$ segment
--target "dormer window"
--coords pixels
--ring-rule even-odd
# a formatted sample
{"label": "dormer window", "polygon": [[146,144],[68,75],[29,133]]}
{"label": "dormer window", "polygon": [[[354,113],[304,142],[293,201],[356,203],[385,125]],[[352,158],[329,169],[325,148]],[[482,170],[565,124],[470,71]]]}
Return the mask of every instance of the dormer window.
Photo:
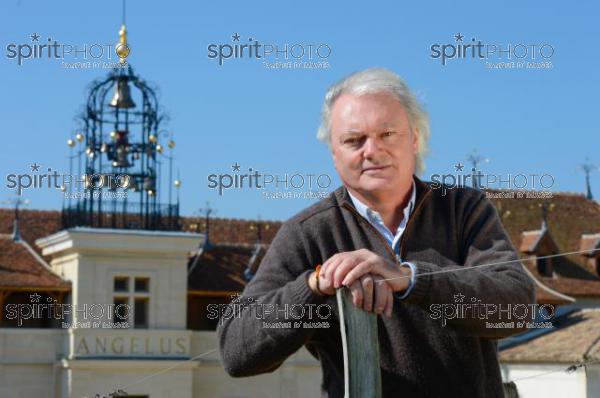
{"label": "dormer window", "polygon": [[553,277],[554,272],[552,259],[545,257],[558,253],[559,249],[552,235],[547,227],[546,223],[542,223],[542,229],[530,231],[526,231],[521,234],[521,241],[520,250],[530,261],[531,266],[534,267],[538,274],[543,277]]}
{"label": "dormer window", "polygon": [[538,273],[542,276],[548,277],[552,277],[552,268],[551,259],[549,258],[536,258],[537,262],[537,269]]}
{"label": "dormer window", "polygon": [[582,234],[580,242],[580,248],[581,254],[585,260],[588,266],[590,271],[595,273],[600,278],[600,232],[595,234]]}

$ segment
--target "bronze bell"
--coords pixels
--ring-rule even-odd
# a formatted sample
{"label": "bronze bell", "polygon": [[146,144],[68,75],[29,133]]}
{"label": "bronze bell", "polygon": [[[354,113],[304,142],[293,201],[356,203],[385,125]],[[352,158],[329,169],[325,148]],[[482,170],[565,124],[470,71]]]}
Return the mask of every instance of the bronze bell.
{"label": "bronze bell", "polygon": [[116,149],[116,157],[114,163],[113,161],[113,166],[116,167],[130,167],[131,165],[128,161],[126,147],[124,146],[118,146]]}
{"label": "bronze bell", "polygon": [[109,106],[122,109],[126,109],[135,107],[136,105],[132,99],[130,89],[127,79],[128,78],[120,77],[117,81],[115,88],[115,92],[113,97],[109,104]]}

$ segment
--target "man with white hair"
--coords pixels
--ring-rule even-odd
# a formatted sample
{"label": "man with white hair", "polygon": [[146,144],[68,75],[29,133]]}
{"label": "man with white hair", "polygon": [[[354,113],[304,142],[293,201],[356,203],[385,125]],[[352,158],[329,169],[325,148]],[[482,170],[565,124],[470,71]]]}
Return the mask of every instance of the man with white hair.
{"label": "man with white hair", "polygon": [[[354,305],[378,314],[379,345],[383,396],[432,397],[503,397],[502,384],[498,363],[496,339],[516,333],[519,329],[488,328],[486,322],[503,320],[501,311],[484,317],[464,314],[439,321],[433,306],[453,305],[466,300],[504,308],[535,303],[534,285],[523,269],[493,206],[480,191],[469,188],[453,188],[445,196],[415,176],[422,173],[429,134],[428,118],[404,82],[390,70],[375,68],[352,74],[330,88],[326,95],[318,137],[328,145],[343,185],[327,198],[304,210],[283,224],[263,260],[256,275],[245,288],[242,297],[278,309],[295,304],[307,307],[327,303],[334,308],[329,328],[263,328],[263,321],[281,320],[282,310],[259,314],[246,307],[238,316],[224,319],[218,330],[222,361],[229,374],[238,377],[274,371],[288,357],[304,345],[321,363],[323,373],[322,396],[342,397],[344,393],[342,345],[334,293],[336,289],[345,286],[351,289]],[[302,319],[310,317],[303,312]]]}

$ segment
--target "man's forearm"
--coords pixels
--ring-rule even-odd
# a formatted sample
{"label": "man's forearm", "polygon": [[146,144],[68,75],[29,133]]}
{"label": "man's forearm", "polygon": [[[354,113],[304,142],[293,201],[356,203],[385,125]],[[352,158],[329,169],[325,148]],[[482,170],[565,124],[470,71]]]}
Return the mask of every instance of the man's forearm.
{"label": "man's forearm", "polygon": [[307,321],[306,317],[297,319],[286,316],[285,309],[291,314],[291,305],[313,305],[313,310],[316,305],[323,304],[325,297],[319,296],[310,289],[307,282],[308,273],[303,273],[296,279],[282,287],[264,295],[255,298],[251,295],[242,294],[241,301],[247,301],[249,297],[253,297],[254,307],[246,306],[236,315],[222,320],[217,330],[224,367],[230,375],[237,377],[254,375],[271,371],[276,368],[303,345],[314,329],[296,328],[268,328],[264,324],[274,324],[278,322]]}
{"label": "man's forearm", "polygon": [[[481,269],[466,269],[462,266],[449,266],[441,267],[433,264],[422,262],[414,262],[417,266],[417,281],[414,291],[406,298],[405,302],[419,305],[431,313],[432,319],[439,319],[442,326],[446,324],[452,328],[478,337],[500,338],[515,334],[521,330],[515,328],[489,328],[487,323],[510,322],[505,311],[509,308],[514,309],[516,305],[525,305],[528,310],[535,301],[535,292],[533,283],[523,271],[519,270],[520,264],[515,262],[511,268]],[[448,306],[452,306],[452,311],[445,312]],[[419,274],[427,274],[419,278]]]}
{"label": "man's forearm", "polygon": [[[482,196],[473,207],[470,218],[465,225],[464,239],[466,249],[464,264],[448,265],[442,266],[425,261],[413,260],[417,268],[416,283],[413,291],[406,299],[406,303],[415,303],[431,311],[431,305],[473,305],[487,305],[487,309],[513,307],[520,304],[529,306],[536,303],[534,283],[524,269],[507,235],[498,218],[493,205]],[[448,320],[448,325],[477,336],[486,337],[503,337],[517,333],[519,329],[497,328],[488,328],[486,322],[495,322],[506,321],[506,313],[497,313],[486,312],[485,317],[457,317]]]}

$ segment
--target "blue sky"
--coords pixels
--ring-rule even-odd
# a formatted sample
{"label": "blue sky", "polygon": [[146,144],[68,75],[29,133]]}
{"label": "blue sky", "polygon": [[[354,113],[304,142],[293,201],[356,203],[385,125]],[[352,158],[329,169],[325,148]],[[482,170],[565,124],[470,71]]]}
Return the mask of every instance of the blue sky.
{"label": "blue sky", "polygon": [[[163,127],[175,133],[175,169],[180,171],[182,214],[189,215],[209,202],[220,217],[286,219],[314,201],[301,199],[266,199],[257,189],[229,190],[221,196],[208,186],[207,175],[232,173],[232,163],[273,175],[328,174],[334,178],[332,188],[340,185],[327,148],[315,139],[322,98],[328,86],[350,72],[373,66],[383,66],[398,72],[422,100],[430,116],[432,128],[431,150],[425,175],[455,173],[453,165],[475,149],[490,159],[482,171],[505,176],[509,174],[551,174],[554,179],[553,191],[584,192],[584,176],[576,169],[587,154],[594,164],[600,164],[600,132],[597,126],[600,58],[597,48],[599,6],[588,1],[569,6],[558,2],[451,2],[401,4],[397,2],[265,2],[253,3],[130,1],[127,5],[127,24],[132,51],[129,60],[137,73],[159,88],[160,101],[171,120]],[[3,122],[0,156],[0,201],[11,197],[13,191],[6,187],[6,175],[26,173],[32,163],[68,172],[67,141],[78,127],[73,118],[85,102],[88,83],[109,73],[103,69],[66,69],[55,59],[28,59],[20,66],[6,55],[8,44],[31,44],[31,33],[74,45],[117,42],[121,18],[120,1],[100,2],[61,1],[57,3],[9,0],[0,3],[0,36],[2,45],[0,110]],[[221,66],[208,56],[207,45],[232,44],[232,34],[239,33],[243,42],[251,37],[263,44],[326,44],[332,49],[327,70],[269,69],[256,59],[229,59]],[[430,56],[432,44],[456,44],[457,33],[490,45],[552,45],[551,69],[487,69],[483,59],[450,59],[446,66]],[[60,209],[61,194],[47,189],[28,189],[24,195],[35,209]],[[600,171],[591,175],[595,198],[600,198]]]}

